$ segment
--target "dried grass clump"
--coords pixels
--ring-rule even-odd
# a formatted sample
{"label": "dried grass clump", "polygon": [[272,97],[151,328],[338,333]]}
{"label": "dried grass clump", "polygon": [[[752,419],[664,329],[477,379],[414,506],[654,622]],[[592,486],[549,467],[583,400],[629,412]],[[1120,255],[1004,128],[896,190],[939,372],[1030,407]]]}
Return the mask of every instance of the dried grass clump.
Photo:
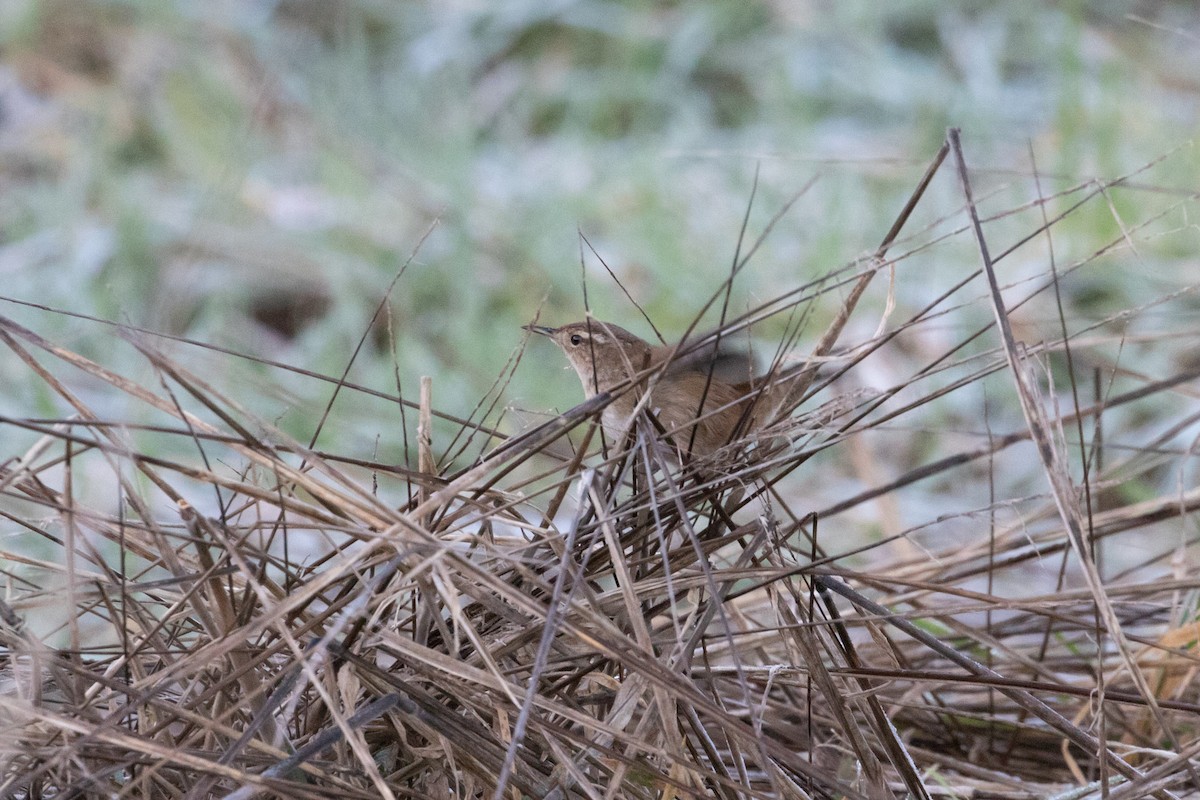
{"label": "dried grass clump", "polygon": [[[1064,316],[1060,339],[1024,345],[1013,327],[1015,305],[1061,295],[1059,281],[1140,235],[1137,221],[1087,259],[1002,288],[995,263],[1130,181],[1088,184],[988,218],[1042,217],[1005,253],[991,254],[954,131],[875,256],[722,323],[722,336],[774,319],[790,319],[781,364],[814,302],[841,304],[810,355],[821,368],[773,428],[748,435],[709,462],[678,466],[647,416],[624,442],[596,443],[601,396],[514,438],[462,419],[454,449],[480,448],[479,457],[453,473],[437,467],[429,392],[416,404],[419,458],[413,469],[362,460],[360,453],[317,452],[243,409],[143,332],[121,329],[154,367],[160,382],[143,386],[8,319],[0,320],[0,341],[73,416],[50,420],[7,414],[0,423],[40,434],[39,444],[0,469],[7,546],[0,637],[0,787],[11,797],[646,797],[981,798],[1197,796],[1197,580],[1190,515],[1200,498],[1181,438],[1195,433],[1197,364],[1184,347],[1155,376],[1107,358],[1145,308],[1168,307],[1195,286],[1168,286],[1157,299],[1070,332]],[[845,351],[836,349],[877,271],[902,284],[914,255],[973,237],[984,267],[930,301],[920,313]],[[969,446],[947,434],[911,468],[868,436],[955,427],[967,411],[940,403],[987,385]],[[936,174],[961,181],[966,226],[939,219],[908,239],[897,239]],[[870,388],[854,376],[872,357],[905,357],[920,361],[893,387]],[[140,419],[103,419],[87,398],[122,392],[144,409]],[[940,482],[919,526],[899,524],[898,510]],[[564,433],[583,432],[583,444],[559,459]],[[1169,351],[1181,327],[1146,340]],[[1084,402],[1084,379],[1094,369],[1098,393]],[[995,324],[977,325],[978,308],[990,307]],[[108,481],[114,497],[81,490]]]}

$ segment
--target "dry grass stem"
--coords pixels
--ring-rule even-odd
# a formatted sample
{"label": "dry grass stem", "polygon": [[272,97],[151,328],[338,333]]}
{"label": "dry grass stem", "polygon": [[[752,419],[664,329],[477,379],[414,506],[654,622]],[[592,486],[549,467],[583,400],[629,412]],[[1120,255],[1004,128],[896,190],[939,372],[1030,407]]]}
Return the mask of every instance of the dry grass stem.
{"label": "dry grass stem", "polygon": [[[775,418],[709,457],[679,464],[650,409],[643,409],[623,442],[604,441],[595,422],[611,395],[601,395],[521,432],[498,405],[521,362],[515,355],[468,419],[439,411],[427,376],[415,402],[336,378],[293,370],[289,378],[333,384],[316,430],[299,439],[191,362],[188,343],[160,339],[148,331],[78,323],[137,355],[139,368],[111,366],[104,348],[73,348],[37,333],[36,324],[0,316],[5,359],[58,412],[5,408],[0,422],[14,446],[0,457],[5,590],[0,607],[0,794],[10,797],[669,798],[1199,798],[1200,710],[1194,515],[1199,374],[1187,318],[1197,287],[1180,279],[1100,316],[1038,328],[1091,271],[1132,257],[1171,220],[1195,212],[1197,196],[1159,191],[1148,169],[1043,194],[1038,173],[1004,175],[1037,196],[999,208],[1007,192],[975,186],[957,132],[952,131],[875,251],[737,314],[728,312],[733,281],[762,243],[751,239],[710,304],[721,309],[719,330],[685,337],[680,355],[712,348],[739,332],[784,331],[768,365],[777,377],[803,375]],[[378,403],[381,437],[415,444],[396,464],[366,453],[337,427],[344,398]],[[1038,252],[1050,233],[1088,212],[1111,215],[1114,238],[1065,257]],[[972,250],[983,262],[942,285],[924,284],[923,263]],[[942,186],[954,186],[954,208],[933,208]],[[1155,200],[1134,216],[1125,193]]]}

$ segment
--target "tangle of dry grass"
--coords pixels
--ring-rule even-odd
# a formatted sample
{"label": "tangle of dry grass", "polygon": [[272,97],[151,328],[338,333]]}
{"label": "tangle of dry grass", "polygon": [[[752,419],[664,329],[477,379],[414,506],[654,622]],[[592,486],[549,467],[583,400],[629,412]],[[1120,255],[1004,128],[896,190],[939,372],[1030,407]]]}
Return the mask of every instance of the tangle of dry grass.
{"label": "tangle of dry grass", "polygon": [[[779,360],[791,353],[814,303],[842,304],[809,353],[821,368],[791,400],[791,412],[707,462],[677,466],[648,415],[623,443],[603,442],[595,423],[604,395],[512,438],[462,419],[453,443],[437,442],[429,391],[415,404],[419,459],[409,468],[307,446],[249,411],[145,332],[122,329],[160,379],[145,386],[8,318],[0,319],[1,343],[70,415],[49,420],[8,410],[0,425],[37,434],[36,446],[1,462],[6,592],[0,607],[0,785],[9,797],[463,797],[980,798],[1197,796],[1200,743],[1193,510],[1200,501],[1185,437],[1195,435],[1197,366],[1182,325],[1158,334],[1129,330],[1151,308],[1178,309],[1194,287],[1182,281],[1141,305],[1039,341],[1021,342],[1017,308],[1061,297],[1061,282],[1137,238],[1151,213],[1085,258],[1003,287],[997,264],[1128,181],[1088,184],[983,218],[954,131],[874,256],[722,322],[722,336],[777,318],[789,320]],[[868,287],[920,278],[906,267],[941,244],[974,238],[982,269],[931,295],[925,308],[838,352]],[[963,206],[904,239],[899,236],[936,175],[961,182]],[[959,426],[974,434],[909,456],[869,438]],[[917,363],[890,387],[855,378],[873,362],[906,351]],[[89,397],[123,392],[144,410],[136,419],[103,419]],[[1038,216],[1005,252],[989,246],[988,225]],[[1139,338],[1164,355],[1157,372],[1111,355]],[[987,385],[972,426],[939,403]],[[903,504],[933,483],[943,485],[916,525]],[[584,434],[574,450],[561,449],[568,432]]]}

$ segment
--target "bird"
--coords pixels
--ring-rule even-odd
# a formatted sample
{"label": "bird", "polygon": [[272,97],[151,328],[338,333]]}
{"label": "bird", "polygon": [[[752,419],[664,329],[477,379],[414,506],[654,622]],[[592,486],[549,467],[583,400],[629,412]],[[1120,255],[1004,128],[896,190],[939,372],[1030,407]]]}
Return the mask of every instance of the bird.
{"label": "bird", "polygon": [[689,353],[680,359],[682,348],[652,345],[616,324],[592,318],[555,327],[527,324],[524,329],[550,338],[562,351],[579,378],[587,399],[608,392],[614,396],[600,416],[605,433],[617,440],[624,436],[643,401],[679,454],[705,458],[773,419],[786,401],[792,397],[802,371],[794,370],[734,383],[710,374],[711,353]]}

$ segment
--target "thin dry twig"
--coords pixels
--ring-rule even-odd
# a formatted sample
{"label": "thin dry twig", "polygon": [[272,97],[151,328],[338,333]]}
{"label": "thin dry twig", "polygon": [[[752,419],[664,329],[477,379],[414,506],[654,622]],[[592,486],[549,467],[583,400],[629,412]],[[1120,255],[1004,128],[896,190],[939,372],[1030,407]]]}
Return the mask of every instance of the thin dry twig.
{"label": "thin dry twig", "polygon": [[[1197,691],[1195,537],[1188,525],[1200,496],[1187,479],[1197,421],[1197,364],[1155,315],[1182,309],[1195,288],[1180,282],[1137,304],[1085,321],[1071,316],[1072,284],[1134,246],[1144,259],[1157,226],[1198,198],[1159,192],[1148,180],[1085,181],[983,214],[1008,193],[971,190],[957,134],[949,135],[873,255],[766,300],[701,337],[688,332],[676,354],[685,358],[770,319],[785,333],[771,350],[772,375],[797,382],[785,411],[764,430],[745,431],[711,459],[678,464],[648,411],[626,441],[592,446],[596,417],[613,397],[602,394],[520,434],[500,432],[496,399],[521,362],[514,356],[467,421],[437,408],[428,382],[416,402],[276,364],[261,365],[418,410],[411,453],[365,456],[352,438],[318,451],[285,434],[148,330],[110,338],[150,366],[153,386],[110,353],[90,358],[38,331],[38,308],[32,321],[0,318],[3,366],[38,387],[62,413],[6,408],[0,424],[18,446],[0,456],[1,569],[7,583],[0,618],[0,794],[11,796],[297,797],[788,798],[1196,796]],[[1119,237],[1004,287],[996,269],[1025,242],[1108,204],[1121,209]],[[1099,375],[1096,402],[1061,413],[1037,385],[1031,359],[1054,365],[1070,349],[1070,369]],[[924,264],[951,246],[983,254],[983,269],[931,286],[905,320],[869,313],[930,282]],[[944,159],[953,152],[966,199],[961,209],[924,213]],[[856,437],[870,437],[879,486],[864,485],[840,456]],[[1064,303],[1054,335],[1023,348],[1018,331],[1047,302]],[[1090,503],[1082,503],[1064,455],[1069,422],[1087,461]],[[728,304],[735,279],[764,241],[745,230],[727,280],[711,297]],[[868,499],[893,498],[899,519],[879,537]],[[1016,245],[991,256],[991,225],[1016,227]],[[805,358],[791,358],[803,327],[828,319]],[[1125,191],[1162,199],[1134,216],[1118,202]],[[1135,552],[1098,569],[1090,545]],[[582,444],[568,456],[550,450],[582,427]],[[327,397],[320,425],[336,424],[344,406]],[[495,445],[467,461],[476,432]],[[890,270],[886,300],[872,276]],[[1130,351],[1162,355],[1131,366]],[[1096,639],[1096,607],[1107,638]]]}

